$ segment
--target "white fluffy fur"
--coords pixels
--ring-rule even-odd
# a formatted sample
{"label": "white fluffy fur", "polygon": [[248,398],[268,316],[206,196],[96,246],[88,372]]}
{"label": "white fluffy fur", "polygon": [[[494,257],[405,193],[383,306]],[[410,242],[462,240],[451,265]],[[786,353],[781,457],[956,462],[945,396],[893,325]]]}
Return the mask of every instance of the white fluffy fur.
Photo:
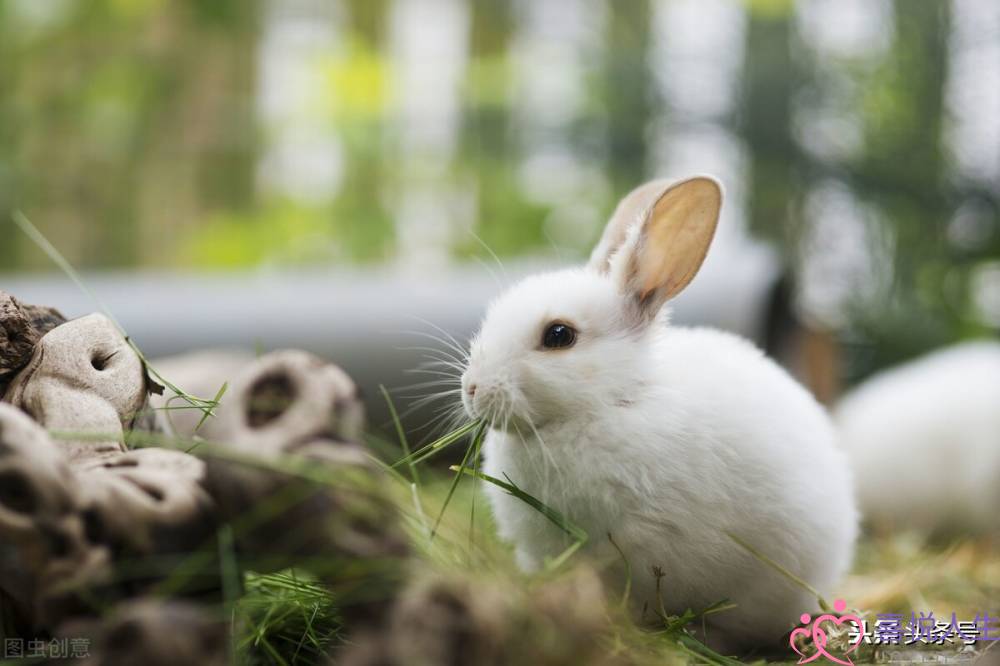
{"label": "white fluffy fur", "polygon": [[920,359],[880,373],[845,396],[836,410],[836,421],[853,466],[864,517],[886,527],[929,529],[991,531],[1000,529],[1000,417],[1000,342],[981,341],[966,343],[932,353]]}
{"label": "white fluffy fur", "polygon": [[[815,608],[815,600],[737,545],[726,534],[732,532],[824,592],[849,568],[857,524],[848,464],[836,445],[829,418],[808,392],[747,341],[717,330],[669,327],[665,315],[639,325],[621,285],[621,260],[616,257],[610,275],[591,269],[564,270],[527,278],[492,304],[474,344],[462,385],[477,384],[475,397],[462,396],[473,417],[487,416],[494,423],[485,442],[485,472],[512,482],[569,517],[589,533],[589,554],[608,562],[621,561],[606,536],[610,533],[627,558],[632,570],[632,599],[636,610],[658,608],[653,567],[663,569],[662,603],[669,613],[702,608],[727,598],[739,607],[709,617],[709,642],[729,648],[774,642],[795,625],[800,614]],[[519,563],[531,570],[569,545],[567,538],[541,514],[491,485],[488,489],[501,535],[515,544]],[[577,344],[569,349],[540,350],[541,333],[552,320],[571,322],[579,331]]]}

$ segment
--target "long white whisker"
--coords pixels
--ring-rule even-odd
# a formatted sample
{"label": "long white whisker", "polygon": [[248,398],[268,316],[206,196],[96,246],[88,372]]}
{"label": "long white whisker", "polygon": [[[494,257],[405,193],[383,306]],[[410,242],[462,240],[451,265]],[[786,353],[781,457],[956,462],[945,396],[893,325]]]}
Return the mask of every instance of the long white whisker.
{"label": "long white whisker", "polygon": [[404,419],[428,405],[436,401],[446,400],[450,405],[453,396],[460,393],[461,389],[451,389],[440,391],[436,391],[429,394],[422,393],[418,394],[407,394],[397,393],[397,389],[393,389],[392,393],[394,393],[398,396],[412,401],[407,405],[406,409],[401,411],[398,415],[400,419]]}
{"label": "long white whisker", "polygon": [[455,361],[439,359],[425,361],[418,365],[416,369],[421,370],[436,370],[451,371],[457,376],[461,376],[465,370],[465,365]]}
{"label": "long white whisker", "polygon": [[445,348],[420,346],[396,347],[398,351],[419,351],[431,354],[438,355],[431,358],[447,360],[456,363],[460,365],[464,365],[467,359],[463,357],[455,356],[453,352]]}
{"label": "long white whisker", "polygon": [[423,374],[435,376],[441,376],[449,378],[456,381],[460,381],[461,376],[460,373],[451,372],[429,368],[423,368],[419,367],[417,368],[409,368],[404,370],[404,374]]}
{"label": "long white whisker", "polygon": [[[455,358],[446,354],[440,350],[436,350],[432,353],[438,354],[435,357],[428,353],[424,355],[424,360],[417,364],[416,368],[435,368],[457,366],[465,370],[466,359]],[[409,349],[406,351],[412,351]],[[419,351],[419,349],[414,350]]]}
{"label": "long white whisker", "polygon": [[425,338],[441,344],[446,348],[456,353],[459,358],[468,358],[467,352],[462,345],[443,329],[438,329],[447,337],[443,337],[422,331],[408,331],[404,333]]}
{"label": "long white whisker", "polygon": [[[414,429],[414,433],[427,430],[430,435],[434,435],[439,430],[443,432],[450,432],[456,429],[465,419],[464,409],[461,404],[449,404],[438,409],[435,414],[428,422],[421,426]],[[444,424],[443,429],[440,424]]]}
{"label": "long white whisker", "polygon": [[491,277],[499,292],[502,291],[506,288],[506,284],[502,281],[496,272],[488,263],[478,256],[473,256],[473,258]]}
{"label": "long white whisker", "polygon": [[546,445],[532,419],[530,414],[526,412],[525,417],[538,442],[543,458],[543,466],[545,469],[545,474],[544,478],[546,501],[550,500],[558,489],[552,485],[551,474],[557,471],[558,464],[552,451]]}
{"label": "long white whisker", "polygon": [[546,232],[543,227],[542,232],[548,242],[555,252],[558,259],[560,263],[564,263],[565,260],[560,249],[554,241],[547,231]]}
{"label": "long white whisker", "polygon": [[[397,349],[405,351],[421,351],[444,356],[452,360],[463,362],[466,360],[465,354],[458,354],[449,346],[430,346],[411,345],[407,346],[397,347]],[[443,342],[436,340],[442,345]]]}
{"label": "long white whisker", "polygon": [[421,370],[439,370],[450,371],[459,377],[465,370],[465,366],[455,361],[439,359],[435,359],[421,362],[413,371],[414,372]]}
{"label": "long white whisker", "polygon": [[396,392],[419,389],[438,387],[452,387],[452,390],[458,390],[460,387],[460,380],[453,378],[448,378],[444,379],[433,379],[400,386],[394,388],[392,392]]}
{"label": "long white whisker", "polygon": [[408,397],[415,398],[411,404],[407,409],[406,413],[408,414],[436,401],[447,399],[449,403],[452,402],[451,397],[457,394],[460,395],[460,389],[452,389],[450,390],[437,392],[425,395],[421,394],[419,397],[407,396]]}
{"label": "long white whisker", "polygon": [[458,350],[464,357],[468,358],[468,353],[464,345],[449,332],[447,330],[428,320],[425,320],[419,317],[415,317],[420,321],[432,327],[446,337],[452,344],[452,348]]}
{"label": "long white whisker", "polygon": [[497,255],[482,238],[477,235],[471,228],[468,232],[469,232],[476,241],[484,248],[497,264],[501,271],[507,284],[510,284],[510,279],[502,262]]}
{"label": "long white whisker", "polygon": [[[548,501],[546,493],[548,484],[548,474],[547,465],[543,465],[543,483],[541,488],[531,488],[528,491],[538,495],[540,500],[544,503]],[[532,459],[536,457],[536,453],[533,449],[532,442],[531,444],[518,427],[516,420],[512,420],[512,425],[528,455]]]}

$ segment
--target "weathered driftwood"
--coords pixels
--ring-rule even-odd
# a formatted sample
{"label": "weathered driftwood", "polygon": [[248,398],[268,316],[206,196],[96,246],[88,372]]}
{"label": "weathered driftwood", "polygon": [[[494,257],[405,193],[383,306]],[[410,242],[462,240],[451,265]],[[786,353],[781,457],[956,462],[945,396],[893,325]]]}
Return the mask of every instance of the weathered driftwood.
{"label": "weathered driftwood", "polygon": [[197,664],[201,666],[222,666],[229,663],[227,642],[228,633],[226,623],[200,605],[188,602],[145,599],[121,603],[103,618],[71,622],[61,627],[59,633],[67,639],[86,640],[88,657],[79,662],[82,666],[174,666],[180,664]]}
{"label": "weathered driftwood", "polygon": [[[210,455],[204,460],[174,449],[126,450],[126,434],[146,411],[149,383],[140,357],[107,317],[95,314],[57,326],[32,342],[30,358],[23,364],[26,347],[18,345],[20,369],[11,379],[0,408],[0,589],[13,603],[18,623],[29,631],[52,631],[67,619],[92,613],[79,604],[85,593],[109,602],[136,595],[172,574],[172,562],[213,541],[219,527],[229,524],[241,561],[259,571],[305,565],[334,587],[353,620],[373,624],[393,595],[405,569],[400,563],[409,553],[381,472],[359,443],[364,416],[354,383],[337,367],[302,351],[275,352],[253,362],[235,382],[216,430],[221,441],[203,447]],[[194,574],[195,582],[174,592],[210,592],[219,588],[217,565]],[[11,299],[11,330],[25,331],[23,309]]]}
{"label": "weathered driftwood", "polygon": [[[128,591],[139,590],[144,582],[162,579],[163,572],[140,570],[123,571],[122,563],[136,563],[155,555],[160,559],[160,567],[169,571],[169,555],[182,555],[202,545],[215,531],[214,502],[203,487],[204,462],[178,451],[156,449],[128,451],[124,444],[124,433],[133,426],[146,405],[148,383],[142,361],[111,321],[97,313],[57,326],[37,341],[30,359],[10,384],[4,399],[36,419],[40,425],[59,434],[54,444],[40,427],[32,437],[46,440],[45,452],[59,455],[70,471],[67,483],[72,487],[76,517],[85,522],[88,545],[114,555],[116,580],[126,578]],[[55,617],[72,612],[71,604],[55,604],[50,611],[30,613],[30,621],[48,623]],[[108,582],[81,569],[75,587],[81,589]]]}
{"label": "weathered driftwood", "polygon": [[63,431],[67,436],[58,443],[72,464],[96,464],[100,458],[124,452],[123,433],[146,405],[147,385],[142,361],[110,320],[101,314],[92,314],[57,326],[39,339],[29,362],[14,378],[6,390],[4,400],[22,409],[50,431]]}
{"label": "weathered driftwood", "polygon": [[[161,375],[168,378],[176,386],[193,395],[208,399],[216,396],[222,386],[228,383],[230,387],[237,376],[257,360],[254,353],[237,349],[210,349],[153,359],[151,363]],[[218,417],[204,420],[201,410],[191,408],[180,395],[168,387],[161,395],[150,395],[150,405],[168,420],[172,430],[177,436],[188,438],[197,435],[211,441],[221,441],[220,421],[231,404],[228,388],[221,402],[214,411]]]}
{"label": "weathered driftwood", "polygon": [[360,634],[336,654],[336,663],[346,666],[445,666],[462,663],[496,666],[519,666],[523,664],[572,664],[608,666],[627,663],[615,657],[610,646],[602,638],[611,627],[600,579],[594,571],[581,567],[564,577],[529,589],[481,576],[473,577],[451,572],[416,579],[407,586],[391,609],[388,620],[382,630]]}
{"label": "weathered driftwood", "polygon": [[[204,463],[193,456],[169,450],[145,449],[102,458],[101,466],[73,466],[40,426],[11,405],[0,405],[0,586],[14,599],[19,616],[29,626],[49,629],[78,611],[77,595],[98,590],[111,599],[135,593],[172,574],[169,556],[184,557],[207,542],[217,527],[213,501],[203,487]],[[218,579],[201,572],[182,589],[213,587]],[[156,569],[142,565],[155,555]]]}
{"label": "weathered driftwood", "polygon": [[83,584],[96,585],[106,582],[110,575],[110,550],[91,539],[78,480],[60,451],[41,427],[16,408],[0,403],[0,584],[13,602],[16,613],[25,624],[33,627],[49,625],[61,617],[57,608],[60,598]]}
{"label": "weathered driftwood", "polygon": [[230,445],[245,452],[270,458],[296,452],[317,441],[328,441],[358,448],[364,422],[364,410],[355,384],[345,372],[335,365],[309,353],[297,350],[283,350],[265,355],[242,372],[231,388],[227,408],[220,418],[220,427]]}
{"label": "weathered driftwood", "polygon": [[[258,570],[271,570],[303,563],[329,583],[340,584],[365,577],[370,584],[366,592],[375,591],[379,579],[391,588],[404,569],[398,561],[407,554],[406,541],[396,521],[395,509],[386,497],[384,476],[359,444],[364,413],[354,384],[340,368],[302,351],[279,351],[262,357],[235,380],[221,425],[227,443],[241,456],[258,464],[236,464],[224,458],[208,457],[206,487],[216,500],[222,519],[232,524],[237,550]],[[368,563],[362,567],[344,565],[351,561]]]}
{"label": "weathered driftwood", "polygon": [[23,303],[0,289],[0,397],[1,399],[9,381],[29,360],[39,339],[50,330],[67,321],[56,309]]}
{"label": "weathered driftwood", "polygon": [[203,545],[214,533],[217,523],[214,501],[202,485],[205,477],[205,463],[199,459],[183,452],[164,449],[149,448],[131,451],[104,459],[100,466],[87,468],[78,473],[84,505],[92,514],[91,523],[96,537],[113,547],[115,552],[137,558],[158,555],[187,553]]}

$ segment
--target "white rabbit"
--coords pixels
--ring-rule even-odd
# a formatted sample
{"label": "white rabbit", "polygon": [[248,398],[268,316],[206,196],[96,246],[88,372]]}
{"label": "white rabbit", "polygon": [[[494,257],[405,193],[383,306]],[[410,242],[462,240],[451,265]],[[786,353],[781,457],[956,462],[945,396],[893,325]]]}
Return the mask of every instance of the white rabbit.
{"label": "white rabbit", "polygon": [[[656,180],[633,191],[620,204],[587,266],[527,277],[493,303],[471,345],[469,362],[462,377],[462,400],[468,415],[491,422],[484,445],[484,472],[505,478],[562,513],[589,533],[588,552],[599,558],[621,560],[608,537],[609,533],[631,566],[632,606],[649,620],[661,602],[668,613],[697,610],[727,599],[739,607],[708,616],[707,637],[711,645],[730,650],[777,641],[796,624],[801,613],[815,609],[816,599],[732,541],[732,533],[825,593],[850,565],[857,528],[850,473],[826,413],[809,393],[747,341],[719,330],[668,326],[664,304],[686,286],[702,264],[715,230],[722,200],[721,186],[711,177],[694,177],[674,184]],[[564,550],[570,541],[554,524],[520,500],[487,483],[501,537],[514,542],[519,563],[530,571]],[[657,599],[655,571],[662,571],[661,599]]]}
{"label": "white rabbit", "polygon": [[989,532],[1000,530],[1000,415],[1000,342],[983,340],[959,344],[873,376],[842,399],[835,412],[835,420],[854,469],[859,501],[865,519],[885,528],[915,528],[924,530]]}

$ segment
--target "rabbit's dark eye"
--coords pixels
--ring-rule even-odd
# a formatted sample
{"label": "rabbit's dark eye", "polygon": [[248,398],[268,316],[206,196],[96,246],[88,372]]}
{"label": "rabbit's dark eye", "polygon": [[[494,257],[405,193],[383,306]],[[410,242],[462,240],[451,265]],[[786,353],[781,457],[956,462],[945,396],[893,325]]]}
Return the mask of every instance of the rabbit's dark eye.
{"label": "rabbit's dark eye", "polygon": [[551,323],[544,332],[542,343],[543,347],[550,349],[565,348],[572,346],[576,340],[576,331],[571,327],[565,324],[559,323]]}

